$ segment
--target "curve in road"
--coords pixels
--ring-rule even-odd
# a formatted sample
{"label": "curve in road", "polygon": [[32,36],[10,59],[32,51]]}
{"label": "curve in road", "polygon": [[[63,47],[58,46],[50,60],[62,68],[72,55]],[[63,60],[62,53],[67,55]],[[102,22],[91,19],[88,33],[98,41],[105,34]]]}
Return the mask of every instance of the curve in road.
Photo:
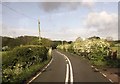
{"label": "curve in road", "polygon": [[[86,83],[90,84],[88,83],[93,83],[95,84],[99,82],[100,83],[110,84],[110,81],[104,77],[98,72],[94,72],[91,67],[91,66],[88,61],[84,59],[79,56],[70,54],[71,53],[61,51],[53,50],[52,53],[53,60],[49,67],[45,69],[43,73],[41,74],[35,79],[31,82],[31,84],[34,83],[41,83],[39,84],[44,83],[42,84],[47,83],[57,83],[55,82],[62,84],[60,83],[65,84],[63,83],[68,84],[79,83],[83,84]],[[74,75],[74,79],[73,77]]]}

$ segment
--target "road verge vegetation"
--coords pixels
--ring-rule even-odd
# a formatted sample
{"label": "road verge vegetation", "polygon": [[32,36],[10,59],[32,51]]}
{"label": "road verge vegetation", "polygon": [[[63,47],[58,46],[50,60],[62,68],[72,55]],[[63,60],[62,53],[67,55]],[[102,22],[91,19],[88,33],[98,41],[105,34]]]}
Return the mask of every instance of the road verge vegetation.
{"label": "road verge vegetation", "polygon": [[27,45],[25,46],[15,47],[12,51],[4,52],[2,52],[2,83],[14,83],[21,84],[25,82],[27,80],[32,76],[36,74],[36,72],[40,70],[43,67],[50,61],[51,57],[51,51],[53,51],[43,46],[37,45]]}
{"label": "road verge vegetation", "polygon": [[100,67],[113,67],[117,68],[120,67],[120,65],[119,61],[120,61],[118,53],[117,54],[118,51],[119,53],[119,49],[117,49],[117,51],[116,53],[115,51],[114,53],[115,50],[112,51],[110,55],[110,50],[112,49],[111,45],[107,40],[98,38],[92,38],[84,40],[83,40],[79,38],[78,39],[70,44],[68,44],[58,45],[57,48],[58,49],[68,52],[76,54],[85,58],[91,61],[89,62],[93,64],[92,65]]}

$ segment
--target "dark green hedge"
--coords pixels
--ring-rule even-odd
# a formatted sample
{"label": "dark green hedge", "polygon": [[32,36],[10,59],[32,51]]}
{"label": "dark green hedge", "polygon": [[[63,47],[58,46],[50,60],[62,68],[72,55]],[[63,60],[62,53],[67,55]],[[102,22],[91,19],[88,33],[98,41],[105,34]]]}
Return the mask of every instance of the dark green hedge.
{"label": "dark green hedge", "polygon": [[[20,81],[19,82],[23,80],[25,76],[23,75],[27,75],[25,73],[25,71],[29,72],[29,71],[31,72],[35,70],[33,69],[37,70],[35,68],[37,65],[39,68],[40,63],[41,65],[46,59],[47,61],[47,55],[48,49],[45,47],[37,45],[30,45],[26,46],[23,46],[14,48],[13,51],[7,52],[2,54],[2,61],[3,77],[3,83],[6,82],[16,82]],[[20,79],[22,80],[17,80]],[[30,74],[32,73],[28,73]]]}

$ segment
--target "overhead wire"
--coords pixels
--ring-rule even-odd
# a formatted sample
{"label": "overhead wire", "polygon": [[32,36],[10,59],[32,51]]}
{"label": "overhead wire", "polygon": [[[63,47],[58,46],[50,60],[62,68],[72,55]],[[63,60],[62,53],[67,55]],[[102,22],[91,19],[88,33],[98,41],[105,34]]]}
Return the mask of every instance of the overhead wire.
{"label": "overhead wire", "polygon": [[0,4],[2,4],[2,6],[4,6],[10,9],[10,10],[15,12],[21,15],[30,19],[36,20],[37,22],[37,19],[27,15],[21,12],[14,9],[15,8],[9,7],[9,6],[2,3],[1,2]]}

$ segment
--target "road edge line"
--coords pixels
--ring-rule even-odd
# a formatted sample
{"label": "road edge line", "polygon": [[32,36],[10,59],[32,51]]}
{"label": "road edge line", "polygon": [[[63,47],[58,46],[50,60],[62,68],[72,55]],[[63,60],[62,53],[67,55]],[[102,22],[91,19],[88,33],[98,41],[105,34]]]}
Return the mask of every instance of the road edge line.
{"label": "road edge line", "polygon": [[113,83],[115,82],[110,79],[106,77],[108,76],[100,71],[99,70],[100,69],[95,68],[96,67],[92,65],[91,64],[91,68],[94,68],[94,69],[99,71],[99,73],[103,75],[101,76],[103,76],[108,79],[111,83]]}
{"label": "road edge line", "polygon": [[42,72],[48,68],[48,65],[49,67],[53,60],[53,57],[48,64],[37,74],[29,81],[26,83],[29,84],[34,80],[41,74],[42,74]]}

